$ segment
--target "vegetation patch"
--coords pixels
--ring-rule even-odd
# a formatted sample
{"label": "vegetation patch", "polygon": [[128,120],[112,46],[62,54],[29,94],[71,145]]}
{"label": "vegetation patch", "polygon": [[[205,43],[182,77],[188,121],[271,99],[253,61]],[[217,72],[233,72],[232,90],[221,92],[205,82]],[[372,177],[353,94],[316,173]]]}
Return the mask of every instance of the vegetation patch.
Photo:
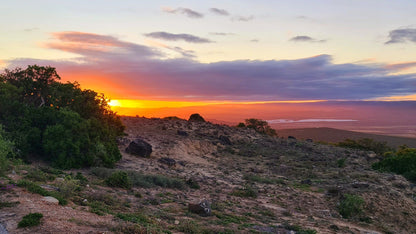
{"label": "vegetation patch", "polygon": [[43,216],[43,214],[39,213],[31,213],[29,214],[24,216],[20,222],[18,223],[18,227],[20,228],[27,227],[31,227],[36,226],[40,224],[40,221]]}
{"label": "vegetation patch", "polygon": [[112,173],[110,177],[108,177],[105,181],[108,186],[114,187],[118,187],[127,189],[131,189],[132,185],[132,183],[127,173],[123,171],[117,171],[113,173]]}
{"label": "vegetation patch", "polygon": [[363,210],[364,200],[363,198],[357,195],[345,194],[343,199],[340,202],[338,209],[342,217],[347,218],[351,218],[359,215],[362,214]]}
{"label": "vegetation patch", "polygon": [[258,191],[249,185],[247,185],[242,188],[243,189],[234,189],[231,193],[231,195],[241,197],[248,197],[257,198],[258,194]]}
{"label": "vegetation patch", "polygon": [[396,153],[390,152],[386,154],[383,160],[372,165],[373,169],[384,171],[397,173],[402,175],[412,182],[416,182],[416,148],[401,147]]}
{"label": "vegetation patch", "polygon": [[346,139],[345,141],[337,143],[336,145],[342,147],[348,148],[357,149],[368,151],[372,151],[379,155],[382,155],[387,152],[392,150],[392,148],[388,147],[386,142],[379,142],[372,140],[374,139],[367,138],[363,138],[358,140]]}

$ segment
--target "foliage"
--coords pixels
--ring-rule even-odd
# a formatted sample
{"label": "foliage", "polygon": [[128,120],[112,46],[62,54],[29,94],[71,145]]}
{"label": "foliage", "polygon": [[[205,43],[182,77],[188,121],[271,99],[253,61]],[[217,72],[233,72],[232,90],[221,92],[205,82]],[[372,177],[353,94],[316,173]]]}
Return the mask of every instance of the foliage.
{"label": "foliage", "polygon": [[257,198],[258,194],[257,190],[253,188],[249,185],[247,185],[243,187],[245,188],[239,189],[234,189],[231,193],[231,195],[241,197],[248,197]]}
{"label": "foliage", "polygon": [[114,187],[118,187],[122,188],[129,189],[132,187],[132,183],[126,172],[122,171],[117,171],[113,173],[112,174],[112,175],[105,180],[106,184],[109,186]]}
{"label": "foliage", "polygon": [[403,146],[395,153],[390,152],[386,154],[386,156],[383,160],[372,165],[373,169],[384,171],[393,172],[402,175],[411,181],[416,182],[416,148],[408,148]]}
{"label": "foliage", "polygon": [[346,162],[346,158],[340,158],[342,159],[338,159],[337,161],[337,165],[340,169],[341,168],[345,167]]}
{"label": "foliage", "polygon": [[357,195],[345,194],[338,207],[339,213],[345,218],[351,218],[355,216],[360,215],[363,211],[364,199],[361,197]]}
{"label": "foliage", "polygon": [[106,97],[91,90],[82,90],[78,83],[61,83],[55,68],[32,65],[25,69],[17,68],[13,70],[6,70],[0,76],[0,124],[4,125],[9,139],[13,141],[21,156],[31,155],[51,162],[53,165],[64,169],[86,167],[97,165],[112,167],[121,157],[116,141],[117,137],[123,134],[124,128],[119,117],[111,111]]}
{"label": "foliage", "polygon": [[[162,175],[150,175],[142,174],[136,171],[127,170],[126,172],[131,182],[133,187],[138,187],[149,188],[157,186],[161,187],[170,188],[183,189],[186,185],[184,181],[180,179],[176,178],[169,177]],[[103,179],[107,179],[112,175],[115,170],[106,168],[92,168],[91,173]]]}
{"label": "foliage", "polygon": [[57,199],[58,200],[60,205],[65,205],[67,204],[67,200],[64,198],[62,196],[59,192],[50,192],[41,187],[35,183],[27,180],[19,180],[17,184],[17,186],[26,188],[29,191],[33,193],[39,194],[43,196],[51,196]]}
{"label": "foliage", "polygon": [[9,166],[9,162],[8,158],[13,155],[13,144],[9,141],[5,139],[2,125],[0,125],[0,176],[5,174],[5,172],[8,168]]}
{"label": "foliage", "polygon": [[36,226],[40,224],[40,220],[43,216],[43,214],[39,213],[29,213],[29,214],[24,216],[20,222],[19,221],[18,226],[19,228],[28,227]]}
{"label": "foliage", "polygon": [[141,213],[119,213],[115,216],[125,221],[134,222],[132,223],[146,224],[151,223],[151,221],[148,216],[145,215]]}
{"label": "foliage", "polygon": [[[270,127],[267,121],[262,120],[253,118],[251,118],[245,120],[245,126],[248,128],[254,129],[256,131],[260,133],[272,136],[276,136],[277,135],[276,130]],[[243,126],[239,124],[238,126],[241,127]]]}
{"label": "foliage", "polygon": [[342,142],[337,143],[336,145],[341,147],[357,149],[369,151],[372,151],[379,155],[381,155],[387,152],[393,150],[389,147],[388,147],[386,142],[379,142],[372,140],[374,139],[367,138],[363,138],[357,140],[347,139]]}

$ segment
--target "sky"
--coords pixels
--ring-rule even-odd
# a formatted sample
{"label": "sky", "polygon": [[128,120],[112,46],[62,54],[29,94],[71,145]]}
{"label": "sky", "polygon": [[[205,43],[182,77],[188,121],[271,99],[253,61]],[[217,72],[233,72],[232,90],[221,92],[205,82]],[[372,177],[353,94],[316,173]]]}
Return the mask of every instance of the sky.
{"label": "sky", "polygon": [[0,69],[11,69],[32,64],[55,66],[63,81],[78,81],[82,87],[102,92],[112,100],[111,105],[126,108],[146,108],[183,107],[239,103],[240,104],[329,101],[364,101],[368,100],[387,101],[416,100],[416,0],[297,0],[285,1],[263,0],[182,1],[90,0],[86,1],[30,0],[2,1],[0,8]]}

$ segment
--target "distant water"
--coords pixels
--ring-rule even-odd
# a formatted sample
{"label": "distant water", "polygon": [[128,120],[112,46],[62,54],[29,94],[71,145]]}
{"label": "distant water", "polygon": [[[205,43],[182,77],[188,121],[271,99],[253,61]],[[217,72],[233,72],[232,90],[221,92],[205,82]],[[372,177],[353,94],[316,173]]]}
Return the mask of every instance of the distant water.
{"label": "distant water", "polygon": [[297,123],[309,123],[326,122],[354,122],[359,120],[347,119],[302,119],[298,120],[286,119],[276,119],[274,120],[268,120],[266,121],[270,124],[278,124]]}

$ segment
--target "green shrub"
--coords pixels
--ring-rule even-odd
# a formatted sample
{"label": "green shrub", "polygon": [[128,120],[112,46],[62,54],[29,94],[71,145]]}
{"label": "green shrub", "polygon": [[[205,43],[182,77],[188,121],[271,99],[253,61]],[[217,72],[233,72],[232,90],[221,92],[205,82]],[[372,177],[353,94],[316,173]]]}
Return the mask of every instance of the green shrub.
{"label": "green shrub", "polygon": [[[133,187],[138,187],[149,188],[157,186],[168,188],[184,189],[186,186],[185,182],[181,179],[169,177],[162,175],[148,175],[142,174],[136,171],[128,170],[124,172],[126,172],[131,182]],[[92,168],[91,173],[102,179],[108,179],[115,171],[114,169],[102,168]]]}
{"label": "green shrub", "polygon": [[[245,126],[248,128],[254,129],[256,131],[260,133],[272,136],[276,136],[277,135],[276,130],[270,127],[267,121],[262,120],[253,118],[249,119],[246,119],[245,122]],[[243,127],[243,125],[239,124],[238,127]]]}
{"label": "green shrub", "polygon": [[105,180],[106,184],[109,186],[114,187],[118,187],[127,189],[131,189],[132,185],[132,183],[127,173],[123,171],[116,171],[109,177]]}
{"label": "green shrub", "polygon": [[396,154],[392,153],[386,154],[387,155],[383,160],[372,165],[373,169],[384,171],[397,173],[402,175],[412,182],[416,182],[416,148],[401,147]]}
{"label": "green shrub", "polygon": [[[5,70],[0,76],[0,123],[7,127],[8,136],[14,142],[17,149],[21,152],[20,157],[24,157],[29,154],[36,158],[52,162],[54,166],[67,169],[100,165],[108,167],[112,167],[121,157],[116,141],[117,137],[123,134],[124,128],[119,117],[111,110],[105,97],[91,90],[82,90],[78,83],[59,83],[60,78],[55,69],[56,68],[33,65],[25,69],[17,68],[13,70]],[[4,161],[0,152],[0,167]]]}
{"label": "green shrub", "polygon": [[239,189],[234,189],[231,193],[231,195],[241,197],[248,197],[257,198],[258,194],[257,190],[248,185],[247,185],[243,187],[245,188]]}
{"label": "green shrub", "polygon": [[9,166],[9,161],[8,157],[13,156],[13,144],[9,141],[5,139],[4,134],[5,136],[2,125],[0,125],[0,176],[4,175]]}
{"label": "green shrub", "polygon": [[200,189],[200,186],[197,181],[191,178],[189,178],[186,182],[186,183],[190,188],[195,189]]}
{"label": "green shrub", "polygon": [[60,205],[66,205],[67,203],[67,202],[57,191],[53,191],[51,192],[44,189],[35,183],[27,180],[19,180],[17,184],[17,186],[26,188],[29,191],[33,193],[39,194],[43,196],[50,196],[54,197],[58,200]]}
{"label": "green shrub", "polygon": [[357,140],[347,139],[342,142],[337,143],[336,145],[341,147],[357,149],[369,151],[372,151],[379,155],[382,155],[387,152],[392,150],[392,148],[388,147],[386,142],[379,142],[372,140],[374,139],[367,138],[363,138]]}
{"label": "green shrub", "polygon": [[128,213],[122,214],[124,213],[119,213],[115,216],[118,218],[122,219],[122,220],[131,222],[141,224],[147,224],[151,223],[151,220],[145,215],[141,213],[133,213],[135,214]]}
{"label": "green shrub", "polygon": [[40,221],[43,216],[43,214],[39,213],[29,213],[28,215],[24,216],[20,222],[19,221],[18,226],[19,228],[28,227],[36,226],[40,224]]}
{"label": "green shrub", "polygon": [[17,184],[17,186],[26,188],[29,191],[33,193],[39,194],[43,196],[49,196],[50,194],[49,192],[41,187],[35,183],[27,180],[19,180]]}
{"label": "green shrub", "polygon": [[364,199],[361,197],[357,195],[345,194],[338,207],[339,213],[345,218],[351,218],[355,216],[360,215],[363,211]]}
{"label": "green shrub", "polygon": [[347,158],[341,158],[343,159],[338,159],[337,161],[337,165],[340,169],[341,168],[345,167],[346,159]]}

